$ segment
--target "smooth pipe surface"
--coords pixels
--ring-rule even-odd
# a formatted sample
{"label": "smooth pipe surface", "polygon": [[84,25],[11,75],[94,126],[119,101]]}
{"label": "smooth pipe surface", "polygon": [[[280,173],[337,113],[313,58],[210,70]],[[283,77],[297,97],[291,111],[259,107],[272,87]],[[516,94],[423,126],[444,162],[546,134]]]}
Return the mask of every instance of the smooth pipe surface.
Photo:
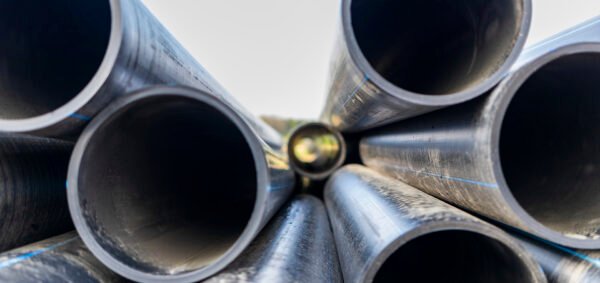
{"label": "smooth pipe surface", "polygon": [[545,44],[546,52],[536,57],[523,57],[528,61],[511,73],[489,94],[476,100],[394,125],[371,133],[361,141],[361,157],[368,166],[461,207],[528,232],[544,239],[574,248],[589,249],[600,249],[600,192],[597,188],[600,181],[600,87],[600,43],[562,44],[559,40]]}
{"label": "smooth pipe surface", "polygon": [[68,210],[65,183],[68,167],[69,157],[73,147],[72,143],[58,140],[15,134],[0,133],[0,252],[38,241],[67,232],[73,229]]}
{"label": "smooth pipe surface", "polygon": [[0,254],[0,282],[36,283],[79,282],[96,282],[100,283],[123,282],[128,282],[109,270],[92,255],[75,232],[65,234]]}
{"label": "smooth pipe surface", "polygon": [[413,0],[403,1],[381,0],[343,0],[341,4],[341,28],[334,53],[327,101],[321,116],[321,120],[345,132],[357,132],[415,116],[466,101],[483,94],[499,82],[515,61],[523,48],[529,30],[531,18],[531,0]]}
{"label": "smooth pipe surface", "polygon": [[600,251],[588,250],[575,250],[557,245],[543,240],[521,235],[514,235],[525,249],[529,251],[539,263],[543,269],[550,283],[591,283],[600,282]]}
{"label": "smooth pipe surface", "polygon": [[336,130],[327,125],[320,123],[305,123],[292,130],[289,136],[287,144],[287,150],[291,166],[299,175],[316,181],[325,179],[329,176],[344,163],[346,156],[346,144],[343,136]]}
{"label": "smooth pipe surface", "polygon": [[24,0],[20,1],[1,1],[0,6],[0,104],[0,131],[27,133],[38,135],[74,139],[93,117],[117,97],[146,86],[158,84],[185,85],[216,93],[221,92],[221,88],[200,65],[157,20],[139,0],[98,0],[76,1],[65,0],[45,1]]}
{"label": "smooth pipe surface", "polygon": [[343,282],[334,241],[324,204],[318,199],[312,196],[302,195],[296,197],[276,215],[248,248],[230,265],[222,272],[206,281],[212,283],[220,282],[225,283],[250,282],[254,283],[293,282],[330,283]]}
{"label": "smooth pipe surface", "polygon": [[357,165],[350,165],[341,169],[330,178],[325,191],[325,201],[330,217],[345,282],[499,282],[547,282],[540,267],[522,247],[503,231],[399,181],[381,175],[365,167]]}
{"label": "smooth pipe surface", "polygon": [[147,282],[196,282],[216,273],[233,261],[245,249],[292,192],[295,178],[286,156],[281,150],[281,140],[274,130],[267,127],[259,128],[263,123],[244,113],[235,102],[194,89],[169,87],[153,87],[128,96],[109,106],[91,122],[76,145],[69,169],[69,205],[76,228],[91,251],[105,264],[118,273],[132,280]]}

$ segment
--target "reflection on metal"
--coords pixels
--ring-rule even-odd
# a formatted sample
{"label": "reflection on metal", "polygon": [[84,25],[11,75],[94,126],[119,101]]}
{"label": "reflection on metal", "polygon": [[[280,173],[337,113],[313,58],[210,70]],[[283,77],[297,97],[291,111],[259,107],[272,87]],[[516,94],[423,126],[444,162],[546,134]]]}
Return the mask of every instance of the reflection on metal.
{"label": "reflection on metal", "polygon": [[300,196],[292,200],[265,228],[243,254],[222,272],[206,282],[252,282],[256,283],[287,282],[343,282],[339,267],[339,263],[329,222],[325,208],[321,201],[311,196]]}
{"label": "reflection on metal", "polygon": [[291,165],[294,170],[301,175],[316,180],[321,180],[326,178],[344,163],[346,152],[346,147],[344,139],[340,133],[326,125],[318,123],[307,123],[298,127],[291,132],[287,145],[287,149]]}
{"label": "reflection on metal", "polygon": [[540,239],[535,240],[526,236],[515,236],[519,241],[534,257],[539,263],[543,269],[550,283],[593,283],[600,282],[600,251],[584,250],[574,250]]}
{"label": "reflection on metal", "polygon": [[74,144],[57,140],[14,134],[0,134],[0,251],[4,251],[60,234],[73,229],[69,215],[66,199],[65,180],[67,173],[69,157]]}
{"label": "reflection on metal", "polygon": [[0,282],[18,282],[23,283],[46,282],[127,282],[112,272],[98,261],[89,251],[74,231],[66,234],[49,239],[0,254]]}
{"label": "reflection on metal", "polygon": [[361,141],[360,150],[363,161],[370,167],[425,191],[434,196],[556,243],[574,248],[589,249],[600,248],[600,147],[600,100],[597,95],[600,91],[600,43],[565,44],[560,40],[553,40],[537,46],[535,52],[524,55],[519,68],[513,71],[489,94],[473,101],[375,131]]}
{"label": "reflection on metal", "polygon": [[[193,86],[204,91],[220,93],[221,88],[156,19],[139,0],[90,0],[82,1],[57,0],[35,2],[35,10],[29,1],[3,1],[0,5],[0,17],[4,21],[0,28],[0,131],[33,133],[37,135],[67,137],[76,136],[95,115],[117,97],[145,86],[160,84],[173,84]],[[28,18],[28,25],[22,24],[24,18]]]}
{"label": "reflection on metal", "polygon": [[381,175],[365,167],[357,165],[349,165],[336,172],[328,182],[325,192],[325,199],[332,225],[345,282],[489,282],[493,283],[508,282],[547,282],[540,268],[526,251],[501,230],[403,183]]}
{"label": "reflection on metal", "polygon": [[279,137],[274,131],[244,112],[233,100],[186,88],[154,87],[126,97],[111,105],[97,116],[85,130],[74,151],[69,170],[69,204],[76,228],[91,251],[106,265],[121,275],[136,281],[195,282],[213,275],[231,263],[251,242],[271,217],[290,195],[294,185],[294,175],[281,148]]}
{"label": "reflection on metal", "polygon": [[398,1],[370,0],[343,0],[341,6],[341,26],[330,81],[329,96],[321,117],[323,121],[345,132],[355,132],[411,117],[472,99],[488,91],[505,75],[521,51],[529,30],[531,14],[531,0],[525,0]]}

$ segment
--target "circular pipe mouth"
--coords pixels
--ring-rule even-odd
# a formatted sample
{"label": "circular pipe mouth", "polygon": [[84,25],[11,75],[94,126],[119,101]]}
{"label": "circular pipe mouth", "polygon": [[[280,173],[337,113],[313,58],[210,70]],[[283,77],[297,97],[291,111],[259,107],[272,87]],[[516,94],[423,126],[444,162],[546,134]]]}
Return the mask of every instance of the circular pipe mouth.
{"label": "circular pipe mouth", "polygon": [[287,144],[287,149],[291,166],[295,171],[301,175],[312,179],[321,180],[326,178],[330,175],[343,164],[346,156],[346,145],[343,136],[336,130],[324,124],[318,123],[309,123],[300,126],[292,131]]}
{"label": "circular pipe mouth", "polygon": [[473,97],[483,93],[496,84],[514,62],[522,49],[529,29],[530,19],[530,0],[416,0],[400,1],[378,0],[347,0],[344,9],[344,29],[350,44],[350,52],[366,75],[392,94],[401,93],[431,100],[447,95],[456,95]]}
{"label": "circular pipe mouth", "polygon": [[0,48],[0,129],[4,131],[23,132],[40,129],[61,121],[72,115],[77,118],[76,112],[92,98],[109,75],[111,67],[117,56],[121,33],[119,3],[115,0],[99,0],[80,2],[64,0],[42,2],[20,1],[3,1],[0,5],[0,40],[2,44]]}
{"label": "circular pipe mouth", "polygon": [[256,151],[257,140],[248,137],[253,133],[238,115],[210,95],[200,95],[194,91],[182,92],[178,89],[160,88],[146,92],[142,91],[110,107],[99,115],[85,131],[75,150],[69,174],[69,204],[77,229],[92,252],[109,267],[124,276],[137,281],[196,281],[209,276],[231,262],[258,231],[264,212],[264,192],[259,189],[264,182],[265,166],[264,153]]}
{"label": "circular pipe mouth", "polygon": [[379,265],[372,282],[462,282],[466,283],[485,282],[493,283],[510,282],[539,282],[535,272],[531,271],[531,264],[522,258],[521,252],[499,240],[480,233],[466,230],[443,230],[423,234],[409,240],[393,251]]}
{"label": "circular pipe mouth", "polygon": [[[600,102],[600,85],[598,81],[600,74],[600,52],[587,52],[576,46],[581,50],[564,52],[569,48],[557,51],[555,57],[530,68],[529,73],[520,78],[523,82],[514,86],[514,94],[508,103],[501,122],[499,138],[499,157],[502,175],[512,195],[521,208],[538,223],[564,237],[578,241],[583,240],[592,241],[600,239],[600,192],[597,187],[600,182]],[[595,248],[599,247],[600,242],[596,241]]]}

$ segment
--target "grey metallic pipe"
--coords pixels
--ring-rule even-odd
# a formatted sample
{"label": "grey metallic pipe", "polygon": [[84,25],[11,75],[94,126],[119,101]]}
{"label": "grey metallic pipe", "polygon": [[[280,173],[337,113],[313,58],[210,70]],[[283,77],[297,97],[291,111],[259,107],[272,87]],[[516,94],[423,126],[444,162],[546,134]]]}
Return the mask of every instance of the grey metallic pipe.
{"label": "grey metallic pipe", "polygon": [[23,135],[0,133],[0,252],[45,239],[49,237],[61,234],[73,229],[68,210],[65,183],[70,153],[73,147],[72,143],[52,139],[32,137]]}
{"label": "grey metallic pipe", "polygon": [[397,178],[430,194],[464,208],[559,244],[575,248],[590,249],[600,248],[600,191],[596,188],[600,181],[600,102],[598,94],[600,90],[600,43],[585,43],[562,46],[561,41],[552,41],[543,46],[546,51],[536,56],[524,56],[519,68],[512,72],[489,94],[474,101],[433,113],[377,131],[361,141],[361,157],[368,166],[388,175]]}
{"label": "grey metallic pipe", "polygon": [[100,113],[89,125],[76,145],[69,169],[69,204],[74,223],[84,242],[101,261],[116,272],[132,280],[147,282],[193,282],[207,278],[231,263],[250,243],[280,206],[286,201],[294,187],[294,175],[284,154],[279,151],[281,146],[279,136],[269,127],[260,128],[262,122],[244,114],[233,101],[188,88],[154,87],[123,98]]}
{"label": "grey metallic pipe", "polygon": [[100,282],[104,283],[115,282],[128,282],[112,272],[98,261],[89,251],[75,232],[69,233],[0,254],[0,282],[7,282],[34,283],[41,282]]}
{"label": "grey metallic pipe", "polygon": [[547,282],[540,267],[522,247],[503,231],[403,183],[381,175],[363,166],[349,165],[336,172],[328,182],[325,192],[325,201],[331,220],[345,282],[486,282],[490,283],[511,282]]}
{"label": "grey metallic pipe", "polygon": [[600,282],[600,251],[586,250],[575,250],[560,246],[553,243],[541,240],[535,240],[526,236],[517,236],[518,241],[530,252],[539,263],[543,269],[550,283],[593,283]]}
{"label": "grey metallic pipe", "polygon": [[48,1],[25,0],[21,1],[1,1],[0,6],[0,113],[0,131],[28,133],[46,136],[71,138],[77,136],[90,119],[117,97],[145,86],[157,84],[170,84],[187,85],[211,92],[221,92],[220,87],[191,56],[180,45],[146,8],[139,0],[94,0],[78,1],[62,0]]}
{"label": "grey metallic pipe", "polygon": [[342,281],[338,258],[326,210],[322,202],[313,196],[298,196],[287,205],[270,223],[244,252],[241,256],[222,272],[206,281],[211,283],[222,282],[251,282],[255,283],[288,282],[334,283]]}
{"label": "grey metallic pipe", "polygon": [[398,1],[384,0],[343,0],[341,7],[341,29],[334,55],[328,98],[321,117],[323,121],[345,132],[355,132],[415,116],[472,99],[491,89],[507,72],[522,50],[529,30],[531,15],[531,0],[443,0],[439,1],[409,0]]}

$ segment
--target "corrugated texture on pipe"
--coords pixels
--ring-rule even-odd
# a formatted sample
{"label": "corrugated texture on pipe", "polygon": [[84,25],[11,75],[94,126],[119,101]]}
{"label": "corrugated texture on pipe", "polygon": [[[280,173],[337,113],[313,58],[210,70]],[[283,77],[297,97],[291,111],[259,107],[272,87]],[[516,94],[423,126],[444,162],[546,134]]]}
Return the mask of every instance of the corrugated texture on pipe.
{"label": "corrugated texture on pipe", "polygon": [[20,1],[1,1],[0,6],[0,113],[0,130],[56,137],[75,137],[98,112],[116,98],[141,87],[157,84],[175,84],[192,86],[209,92],[222,93],[221,88],[156,19],[139,0],[95,0],[77,1],[63,0],[45,1],[24,0]]}
{"label": "corrugated texture on pipe", "polygon": [[[361,157],[368,166],[405,182],[437,197],[561,245],[585,249],[600,249],[600,192],[597,188],[600,181],[600,92],[600,43],[573,44],[567,40],[565,45],[558,39],[539,46],[534,56],[523,56],[521,66],[504,79],[491,93],[474,101],[399,123],[371,133],[361,141]],[[546,52],[539,51],[543,47]]]}
{"label": "corrugated texture on pipe", "polygon": [[60,234],[73,229],[68,210],[65,183],[70,153],[73,147],[72,143],[52,139],[32,137],[23,135],[0,133],[0,252]]}
{"label": "corrugated texture on pipe", "polygon": [[75,232],[69,233],[6,252],[0,255],[0,281],[5,282],[33,283],[44,282],[52,283],[61,282],[96,282],[100,283],[123,282],[128,282],[112,272],[96,259],[89,251]]}
{"label": "corrugated texture on pipe", "polygon": [[294,186],[294,175],[289,165],[287,157],[281,150],[281,140],[274,131],[244,112],[234,101],[195,89],[168,87],[153,87],[134,94],[112,104],[91,122],[76,145],[69,169],[69,204],[76,228],[91,251],[104,263],[119,274],[136,281],[155,282],[195,282],[213,275],[231,263],[249,244],[290,195]]}
{"label": "corrugated texture on pipe", "polygon": [[242,255],[222,272],[206,281],[211,283],[222,282],[251,282],[255,283],[290,282],[333,283],[342,281],[338,258],[326,210],[322,202],[313,196],[298,196],[291,201],[270,223],[250,246],[246,249]]}
{"label": "corrugated texture on pipe", "polygon": [[463,102],[483,94],[494,86],[507,72],[521,52],[529,30],[531,15],[531,0],[451,0],[431,1],[413,0],[401,1],[379,0],[342,0],[341,5],[341,23],[331,71],[329,95],[320,119],[345,132],[355,132],[411,117]]}
{"label": "corrugated texture on pipe", "polygon": [[489,282],[547,282],[541,269],[528,253],[503,231],[399,181],[381,175],[365,167],[357,165],[350,165],[341,169],[330,178],[325,191],[325,200],[332,225],[345,282]]}

